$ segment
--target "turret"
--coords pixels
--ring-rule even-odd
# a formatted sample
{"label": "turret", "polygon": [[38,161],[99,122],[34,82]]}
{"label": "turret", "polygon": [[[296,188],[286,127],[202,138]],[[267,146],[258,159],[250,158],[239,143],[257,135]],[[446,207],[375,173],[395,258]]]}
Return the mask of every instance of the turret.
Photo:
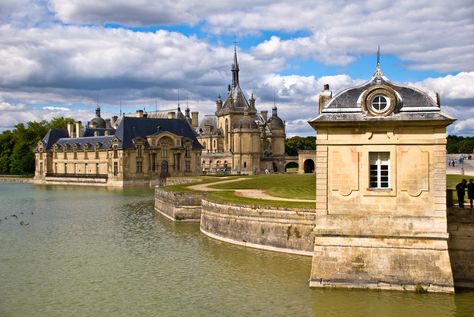
{"label": "turret", "polygon": [[223,102],[220,95],[219,95],[216,101],[216,107],[218,113],[222,108]]}

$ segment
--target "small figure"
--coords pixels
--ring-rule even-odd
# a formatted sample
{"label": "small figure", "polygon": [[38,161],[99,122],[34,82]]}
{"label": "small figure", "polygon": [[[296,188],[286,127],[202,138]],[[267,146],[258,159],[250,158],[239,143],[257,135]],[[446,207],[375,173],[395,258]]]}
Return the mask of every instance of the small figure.
{"label": "small figure", "polygon": [[470,208],[472,209],[474,208],[473,204],[474,200],[474,181],[472,178],[469,180],[469,184],[467,185],[468,197],[468,198],[470,202]]}
{"label": "small figure", "polygon": [[15,214],[11,215],[11,217],[13,217],[17,219],[18,219],[17,215]]}
{"label": "small figure", "polygon": [[20,224],[22,227],[25,227],[29,225],[29,223],[25,223],[24,221],[21,221]]}
{"label": "small figure", "polygon": [[457,194],[458,198],[458,203],[460,208],[464,208],[464,200],[465,192],[467,181],[466,179],[463,179],[462,182],[457,184],[456,187]]}

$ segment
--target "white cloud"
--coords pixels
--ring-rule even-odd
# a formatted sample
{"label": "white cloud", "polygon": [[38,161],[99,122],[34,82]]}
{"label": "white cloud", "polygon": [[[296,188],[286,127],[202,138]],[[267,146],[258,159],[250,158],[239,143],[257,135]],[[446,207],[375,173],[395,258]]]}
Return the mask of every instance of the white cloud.
{"label": "white cloud", "polygon": [[383,53],[396,55],[409,66],[416,69],[446,72],[453,71],[468,71],[474,69],[474,44],[471,40],[474,36],[474,3],[469,0],[458,0],[454,6],[451,2],[434,0],[411,1],[370,0],[358,1],[341,0],[335,1],[324,1],[302,0],[298,1],[270,0],[229,2],[215,0],[201,1],[194,0],[180,1],[165,0],[157,2],[153,0],[139,0],[132,2],[124,0],[51,0],[49,7],[62,22],[83,24],[113,22],[130,25],[183,24],[192,25],[201,24],[203,29],[212,33],[243,34],[265,31],[304,32],[309,35],[284,40],[276,36],[256,46],[254,52],[255,56],[308,57],[332,65],[348,65],[361,55],[373,54],[378,44],[382,46]]}
{"label": "white cloud", "polygon": [[64,107],[50,106],[46,106],[41,108],[44,110],[54,111],[58,111],[69,112],[71,111],[71,109]]}
{"label": "white cloud", "polygon": [[414,85],[423,87],[434,91],[439,92],[442,97],[450,99],[467,99],[469,98],[474,99],[474,71],[472,72],[461,72],[455,75],[448,75],[444,77],[430,78],[425,79],[419,82],[414,83]]}

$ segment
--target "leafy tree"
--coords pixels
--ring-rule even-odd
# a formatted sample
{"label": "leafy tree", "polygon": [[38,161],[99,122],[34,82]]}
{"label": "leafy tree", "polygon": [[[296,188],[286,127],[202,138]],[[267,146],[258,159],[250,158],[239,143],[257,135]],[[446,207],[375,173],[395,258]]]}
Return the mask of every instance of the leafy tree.
{"label": "leafy tree", "polygon": [[34,153],[33,151],[37,144],[45,135],[50,128],[66,128],[68,122],[74,122],[74,119],[70,118],[58,117],[59,118],[54,118],[49,122],[43,120],[39,122],[35,121],[29,121],[26,125],[22,123],[16,125],[11,131],[9,130],[3,131],[0,135],[0,174],[33,174],[35,165]]}
{"label": "leafy tree", "polygon": [[461,136],[449,135],[447,138],[447,152],[451,154],[458,153],[473,153],[474,151],[474,137],[465,137]]}
{"label": "leafy tree", "polygon": [[297,136],[286,139],[285,144],[285,150],[287,154],[287,155],[294,156],[298,155],[298,150],[315,150],[316,148],[316,137],[312,136],[305,137],[304,137]]}

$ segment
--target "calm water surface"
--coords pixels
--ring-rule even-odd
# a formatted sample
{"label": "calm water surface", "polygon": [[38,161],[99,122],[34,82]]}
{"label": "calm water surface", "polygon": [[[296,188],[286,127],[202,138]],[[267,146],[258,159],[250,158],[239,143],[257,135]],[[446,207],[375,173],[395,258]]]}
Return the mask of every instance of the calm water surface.
{"label": "calm water surface", "polygon": [[431,294],[417,295],[412,293],[340,290],[312,290],[308,288],[311,258],[249,249],[219,242],[200,234],[198,224],[181,223],[175,224],[153,213],[152,190],[110,190],[99,188],[33,186],[29,184],[0,184],[0,316],[229,316],[474,316],[474,291],[448,295]]}

